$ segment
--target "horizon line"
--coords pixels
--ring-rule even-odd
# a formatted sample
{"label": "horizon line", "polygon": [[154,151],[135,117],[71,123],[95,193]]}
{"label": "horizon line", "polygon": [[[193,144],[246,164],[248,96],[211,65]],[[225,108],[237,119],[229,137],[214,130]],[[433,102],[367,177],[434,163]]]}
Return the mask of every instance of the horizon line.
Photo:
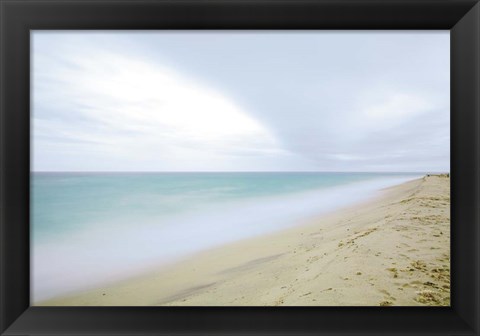
{"label": "horizon line", "polygon": [[122,171],[76,171],[72,170],[70,171],[42,170],[40,171],[30,171],[30,173],[414,173],[431,174],[435,174],[450,173],[450,171],[384,171],[336,171],[330,170],[320,171],[306,171],[308,170],[300,171],[302,170],[296,171],[254,171],[250,170],[246,171],[214,171],[216,170],[208,171],[128,171],[130,170]]}

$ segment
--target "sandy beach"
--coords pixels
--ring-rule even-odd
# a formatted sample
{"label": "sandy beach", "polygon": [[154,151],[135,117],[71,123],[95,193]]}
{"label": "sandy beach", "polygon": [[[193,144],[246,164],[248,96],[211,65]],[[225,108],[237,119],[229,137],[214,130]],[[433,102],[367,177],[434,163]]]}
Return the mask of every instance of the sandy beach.
{"label": "sandy beach", "polygon": [[450,178],[446,175],[431,175],[381,191],[381,196],[342,210],[301,223],[294,228],[230,244],[202,252],[168,267],[104,287],[52,300],[41,302],[35,305],[91,306],[320,306],[450,306]]}

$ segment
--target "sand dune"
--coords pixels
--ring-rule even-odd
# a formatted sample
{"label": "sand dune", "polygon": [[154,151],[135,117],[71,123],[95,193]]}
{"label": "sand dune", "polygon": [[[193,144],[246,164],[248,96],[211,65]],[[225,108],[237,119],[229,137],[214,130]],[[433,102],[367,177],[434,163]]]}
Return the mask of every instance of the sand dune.
{"label": "sand dune", "polygon": [[90,305],[94,306],[111,305],[128,305],[251,306],[309,305],[318,306],[387,306],[450,305],[450,178],[445,175],[433,175],[384,190],[382,196],[359,205],[317,218],[291,229],[209,250],[157,272],[150,273],[102,288],[41,303],[40,305]]}

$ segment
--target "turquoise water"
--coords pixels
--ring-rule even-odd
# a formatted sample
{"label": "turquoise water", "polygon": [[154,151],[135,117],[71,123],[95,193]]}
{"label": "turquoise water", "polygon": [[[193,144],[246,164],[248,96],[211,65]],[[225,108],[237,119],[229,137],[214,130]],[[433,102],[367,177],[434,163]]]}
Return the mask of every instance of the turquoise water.
{"label": "turquoise water", "polygon": [[122,278],[155,266],[166,264],[204,249],[232,241],[277,230],[294,225],[302,219],[357,202],[375,194],[379,189],[419,177],[418,173],[241,173],[33,173],[31,189],[32,273],[32,301],[40,300]]}

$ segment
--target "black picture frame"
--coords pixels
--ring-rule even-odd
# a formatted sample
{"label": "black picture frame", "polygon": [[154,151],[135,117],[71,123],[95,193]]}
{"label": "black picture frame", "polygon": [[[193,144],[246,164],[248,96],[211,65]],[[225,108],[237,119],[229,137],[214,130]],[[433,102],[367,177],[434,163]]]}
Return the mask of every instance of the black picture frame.
{"label": "black picture frame", "polygon": [[[0,0],[1,58],[0,123],[1,127],[0,176],[0,335],[177,335],[259,334],[298,335],[304,334],[327,335],[379,334],[436,335],[479,335],[479,260],[480,120],[479,115],[480,75],[480,4],[472,0],[181,0]],[[34,29],[339,29],[448,29],[451,33],[451,231],[452,288],[451,307],[209,307],[29,307],[29,211],[30,147],[30,31]]]}

